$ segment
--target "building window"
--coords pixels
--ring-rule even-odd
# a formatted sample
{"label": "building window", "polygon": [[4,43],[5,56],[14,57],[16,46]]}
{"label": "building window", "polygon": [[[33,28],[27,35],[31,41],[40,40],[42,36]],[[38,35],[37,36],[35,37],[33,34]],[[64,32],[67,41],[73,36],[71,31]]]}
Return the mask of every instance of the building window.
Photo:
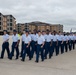
{"label": "building window", "polygon": [[18,27],[20,27],[19,24]]}
{"label": "building window", "polygon": [[0,19],[1,21],[1,16]]}
{"label": "building window", "polygon": [[0,17],[2,15],[0,12]]}
{"label": "building window", "polygon": [[9,23],[6,25],[9,26]]}
{"label": "building window", "polygon": [[9,19],[6,20],[9,21]]}
{"label": "building window", "polygon": [[12,27],[10,27],[10,30],[12,30]]}
{"label": "building window", "polygon": [[1,31],[1,26],[0,29]]}
{"label": "building window", "polygon": [[12,22],[12,19],[10,19],[10,22]]}
{"label": "building window", "polygon": [[9,30],[9,28],[6,29]]}
{"label": "building window", "polygon": [[10,23],[10,26],[12,26],[12,23]]}
{"label": "building window", "polygon": [[9,16],[12,18],[12,15]]}
{"label": "building window", "polygon": [[1,26],[1,21],[0,24]]}

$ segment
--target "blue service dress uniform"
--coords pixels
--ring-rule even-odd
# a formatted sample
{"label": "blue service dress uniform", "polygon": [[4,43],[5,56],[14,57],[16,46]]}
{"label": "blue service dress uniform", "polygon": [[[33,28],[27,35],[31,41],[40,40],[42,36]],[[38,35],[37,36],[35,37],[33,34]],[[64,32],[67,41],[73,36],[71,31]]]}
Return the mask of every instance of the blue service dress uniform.
{"label": "blue service dress uniform", "polygon": [[31,49],[31,56],[33,59],[34,53],[36,53],[37,45],[37,34],[32,34],[31,37],[32,41],[31,42],[32,51]]}
{"label": "blue service dress uniform", "polygon": [[11,61],[14,53],[15,48],[16,50],[16,59],[18,59],[19,55],[19,45],[17,45],[17,44],[20,39],[17,33],[16,35],[12,35],[12,39],[13,41],[12,46],[12,50],[10,54],[10,57]]}
{"label": "blue service dress uniform", "polygon": [[28,52],[29,60],[31,60],[31,52],[29,46],[30,48],[31,37],[28,35],[27,37],[25,34],[24,39],[25,37],[24,42],[24,47],[22,57],[22,61],[25,61],[26,55],[27,51]]}
{"label": "blue service dress uniform", "polygon": [[56,56],[59,55],[58,43],[58,40],[57,35],[53,35],[53,53],[55,49],[56,55]]}
{"label": "blue service dress uniform", "polygon": [[45,40],[43,36],[41,35],[39,36],[38,34],[37,39],[37,49],[36,58],[36,62],[39,62],[39,53],[41,53],[41,58],[43,62],[44,60],[44,52],[43,54],[44,49],[43,48]]}
{"label": "blue service dress uniform", "polygon": [[2,47],[1,58],[5,57],[4,56],[5,48],[7,51],[8,57],[9,59],[10,52],[9,48],[9,44],[8,39],[9,41],[9,35],[7,34],[5,35],[3,35],[3,42]]}
{"label": "blue service dress uniform", "polygon": [[24,36],[27,34],[23,34],[22,36],[22,40],[21,51],[21,56],[19,57],[22,57],[24,46]]}
{"label": "blue service dress uniform", "polygon": [[53,45],[53,36],[50,34],[46,34],[45,43],[45,59],[47,59],[47,55],[49,52],[49,58],[53,57],[52,56],[53,50],[52,43]]}

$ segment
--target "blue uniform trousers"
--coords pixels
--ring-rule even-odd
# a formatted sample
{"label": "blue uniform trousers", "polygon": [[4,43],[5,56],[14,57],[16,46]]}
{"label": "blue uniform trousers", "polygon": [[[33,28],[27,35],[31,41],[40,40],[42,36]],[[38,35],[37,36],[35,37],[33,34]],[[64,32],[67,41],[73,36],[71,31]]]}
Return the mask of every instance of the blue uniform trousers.
{"label": "blue uniform trousers", "polygon": [[53,57],[52,56],[52,50],[53,50],[50,42],[46,42],[45,45],[45,57],[47,60],[47,54],[49,54],[49,58]]}
{"label": "blue uniform trousers", "polygon": [[57,42],[53,41],[53,53],[55,49],[56,55],[56,57],[59,53],[59,51]]}
{"label": "blue uniform trousers", "polygon": [[75,41],[72,40],[72,48],[74,51],[75,47]]}
{"label": "blue uniform trousers", "polygon": [[2,44],[2,47],[1,58],[5,57],[4,56],[5,48],[7,50],[8,58],[10,54],[9,45],[9,44],[10,43],[6,42]]}
{"label": "blue uniform trousers", "polygon": [[65,40],[64,42],[64,46],[65,52],[68,52],[68,44]]}
{"label": "blue uniform trousers", "polygon": [[32,59],[34,55],[34,51],[36,54],[37,46],[35,41],[32,41],[31,44],[32,49],[31,51],[31,55]]}
{"label": "blue uniform trousers", "polygon": [[12,50],[10,54],[10,59],[12,59],[14,52],[15,48],[16,50],[16,59],[18,59],[19,55],[19,50],[18,46],[16,47],[17,42],[13,42],[12,45]]}
{"label": "blue uniform trousers", "polygon": [[26,57],[26,53],[28,53],[29,59],[30,60],[31,60],[31,56],[30,45],[27,49],[27,45],[29,44],[24,44],[24,47],[22,57],[23,62],[24,61]]}
{"label": "blue uniform trousers", "polygon": [[59,41],[58,50],[59,48],[61,50],[61,54],[65,53],[64,52],[64,42],[62,45],[62,41]]}
{"label": "blue uniform trousers", "polygon": [[24,46],[24,42],[22,41],[21,53],[21,57],[22,57]]}
{"label": "blue uniform trousers", "polygon": [[41,49],[41,45],[37,44],[37,48],[36,59],[37,63],[39,60],[39,53],[41,53],[41,58],[43,62],[44,60],[44,55],[43,51],[44,51],[42,47]]}
{"label": "blue uniform trousers", "polygon": [[69,49],[71,52],[72,48],[72,42],[73,41],[69,40]]}

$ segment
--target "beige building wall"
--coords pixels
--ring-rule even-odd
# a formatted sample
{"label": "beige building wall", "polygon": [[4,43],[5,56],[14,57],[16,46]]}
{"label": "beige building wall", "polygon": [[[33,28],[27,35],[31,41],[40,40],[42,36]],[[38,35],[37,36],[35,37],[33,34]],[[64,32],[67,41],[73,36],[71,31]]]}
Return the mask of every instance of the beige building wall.
{"label": "beige building wall", "polygon": [[58,32],[60,31],[63,32],[63,25],[51,25],[51,29],[52,33],[54,30]]}
{"label": "beige building wall", "polygon": [[34,25],[29,25],[29,28],[27,29],[31,30],[32,33],[35,28],[36,30],[36,26]]}
{"label": "beige building wall", "polygon": [[11,15],[3,15],[1,12],[0,14],[0,19],[1,17],[0,23],[1,21],[0,29],[0,33],[3,33],[3,30],[6,30],[10,33],[8,34],[12,34],[14,28],[15,30],[16,28],[16,19]]}
{"label": "beige building wall", "polygon": [[60,31],[63,32],[63,25],[57,24],[58,25],[46,24],[41,24],[37,23],[39,24],[31,23],[27,23],[29,24],[22,24],[24,25],[20,24],[18,28],[18,25],[16,25],[19,32],[20,30],[22,33],[23,29],[30,30],[31,30],[32,33],[34,29],[42,31],[46,31],[48,29],[53,32],[54,30],[58,32]]}
{"label": "beige building wall", "polygon": [[48,30],[46,29],[51,30],[50,27],[50,25],[47,25],[45,28],[45,30]]}

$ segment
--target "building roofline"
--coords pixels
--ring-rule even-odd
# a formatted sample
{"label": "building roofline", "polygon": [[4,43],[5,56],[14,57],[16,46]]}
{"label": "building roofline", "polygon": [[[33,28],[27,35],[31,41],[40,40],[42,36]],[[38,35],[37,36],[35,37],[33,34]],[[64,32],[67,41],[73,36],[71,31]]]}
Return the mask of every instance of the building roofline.
{"label": "building roofline", "polygon": [[6,16],[11,16],[15,19],[16,19],[13,15],[9,14],[11,15],[3,15]]}
{"label": "building roofline", "polygon": [[3,14],[0,12],[0,13],[2,16]]}

